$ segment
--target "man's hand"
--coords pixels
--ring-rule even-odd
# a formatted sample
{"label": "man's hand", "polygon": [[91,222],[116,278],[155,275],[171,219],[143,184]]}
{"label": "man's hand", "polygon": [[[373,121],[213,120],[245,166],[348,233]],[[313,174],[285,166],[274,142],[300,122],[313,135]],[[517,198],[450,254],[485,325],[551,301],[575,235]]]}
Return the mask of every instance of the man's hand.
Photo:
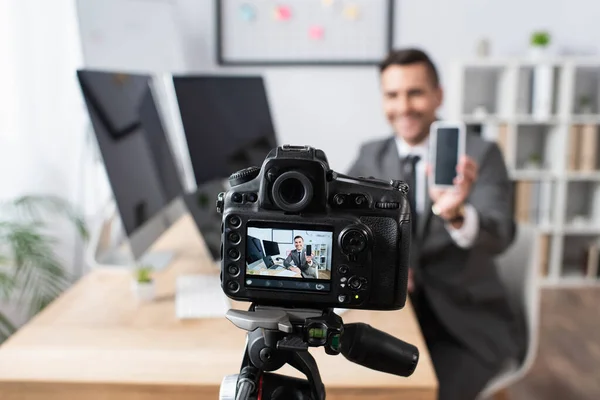
{"label": "man's hand", "polygon": [[[454,180],[454,186],[449,189],[443,189],[430,186],[429,190],[429,194],[432,200],[437,215],[444,219],[450,219],[455,216],[460,206],[464,204],[471,191],[472,186],[476,182],[478,174],[478,164],[472,159],[466,155],[461,157],[456,169],[458,175]],[[431,175],[431,165],[428,165],[426,174]]]}
{"label": "man's hand", "polygon": [[306,255],[306,260],[309,265],[312,264],[312,256],[310,255]]}
{"label": "man's hand", "polygon": [[292,266],[288,268],[290,269],[289,270],[296,273],[301,273],[301,271],[298,267]]}

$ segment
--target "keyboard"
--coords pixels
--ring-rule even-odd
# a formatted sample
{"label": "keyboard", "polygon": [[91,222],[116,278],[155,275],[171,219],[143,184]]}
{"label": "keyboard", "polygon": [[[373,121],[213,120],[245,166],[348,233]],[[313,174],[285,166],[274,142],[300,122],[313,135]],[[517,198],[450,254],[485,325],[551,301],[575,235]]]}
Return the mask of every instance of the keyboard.
{"label": "keyboard", "polygon": [[231,306],[229,298],[224,294],[220,284],[220,276],[195,274],[178,276],[176,282],[176,296],[175,303],[177,319],[223,318]]}

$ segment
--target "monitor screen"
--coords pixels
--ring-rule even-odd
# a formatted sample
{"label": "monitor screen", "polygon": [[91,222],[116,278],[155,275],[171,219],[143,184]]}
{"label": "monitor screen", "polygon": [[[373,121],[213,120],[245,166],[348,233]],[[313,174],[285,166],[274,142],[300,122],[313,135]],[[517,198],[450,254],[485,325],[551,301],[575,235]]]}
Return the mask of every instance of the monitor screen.
{"label": "monitor screen", "polygon": [[[260,226],[248,225],[247,235],[253,239],[247,241],[247,253],[250,253],[255,238],[261,239],[264,246],[264,260],[246,264],[246,276],[245,283],[247,287],[294,290],[305,290],[323,292],[331,291],[331,264],[333,237],[333,232],[329,230],[299,227],[265,226],[267,224],[262,222]],[[312,254],[307,254],[307,248],[310,244]]]}
{"label": "monitor screen", "polygon": [[273,241],[263,240],[263,244],[265,251],[265,255],[270,256],[275,256],[280,254],[279,245],[278,243]]}
{"label": "monitor screen", "polygon": [[263,250],[262,249],[260,240],[254,237],[249,236],[247,239],[247,249],[246,260],[249,265],[259,260],[262,260],[264,256]]}
{"label": "monitor screen", "polygon": [[125,230],[128,236],[133,234],[182,192],[182,185],[166,137],[151,89],[150,76],[88,70],[78,70],[78,77],[108,177]]}
{"label": "monitor screen", "polygon": [[194,174],[197,185],[216,179],[226,178],[234,172],[249,166],[260,166],[269,152],[277,146],[276,136],[271,116],[270,109],[263,80],[260,76],[174,76],[173,83]]}

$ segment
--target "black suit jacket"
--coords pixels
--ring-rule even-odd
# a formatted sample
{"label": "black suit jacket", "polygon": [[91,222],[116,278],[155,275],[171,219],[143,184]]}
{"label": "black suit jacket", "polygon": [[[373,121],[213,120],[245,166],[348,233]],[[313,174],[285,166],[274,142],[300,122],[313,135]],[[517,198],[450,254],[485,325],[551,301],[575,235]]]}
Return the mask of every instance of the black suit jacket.
{"label": "black suit jacket", "polygon": [[[495,256],[507,249],[514,237],[514,223],[512,215],[512,191],[503,157],[497,145],[473,135],[468,135],[465,152],[479,164],[478,180],[474,185],[467,202],[474,206],[479,216],[479,234],[473,246],[467,250],[455,244],[441,219],[431,213],[431,200],[428,194],[424,215],[419,216],[419,224],[416,235],[411,241],[411,267],[414,273],[415,285],[423,291],[437,317],[450,333],[486,362],[495,363],[503,362],[507,357],[521,358],[525,338],[522,321],[509,305],[506,291],[499,278],[494,261]],[[362,146],[358,157],[348,174],[352,176],[371,176],[384,179],[403,179],[397,147],[394,136],[385,139],[371,142]]]}

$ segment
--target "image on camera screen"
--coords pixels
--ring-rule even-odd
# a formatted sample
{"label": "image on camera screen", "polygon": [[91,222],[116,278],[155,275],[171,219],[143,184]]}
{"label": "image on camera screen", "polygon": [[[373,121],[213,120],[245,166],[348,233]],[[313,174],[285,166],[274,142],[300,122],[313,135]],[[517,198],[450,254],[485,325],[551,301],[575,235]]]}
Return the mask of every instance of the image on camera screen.
{"label": "image on camera screen", "polygon": [[330,290],[333,235],[332,231],[296,229],[255,227],[249,226],[247,230],[246,269],[246,276],[245,283],[247,287],[256,287],[276,289],[306,290],[326,292]]}

